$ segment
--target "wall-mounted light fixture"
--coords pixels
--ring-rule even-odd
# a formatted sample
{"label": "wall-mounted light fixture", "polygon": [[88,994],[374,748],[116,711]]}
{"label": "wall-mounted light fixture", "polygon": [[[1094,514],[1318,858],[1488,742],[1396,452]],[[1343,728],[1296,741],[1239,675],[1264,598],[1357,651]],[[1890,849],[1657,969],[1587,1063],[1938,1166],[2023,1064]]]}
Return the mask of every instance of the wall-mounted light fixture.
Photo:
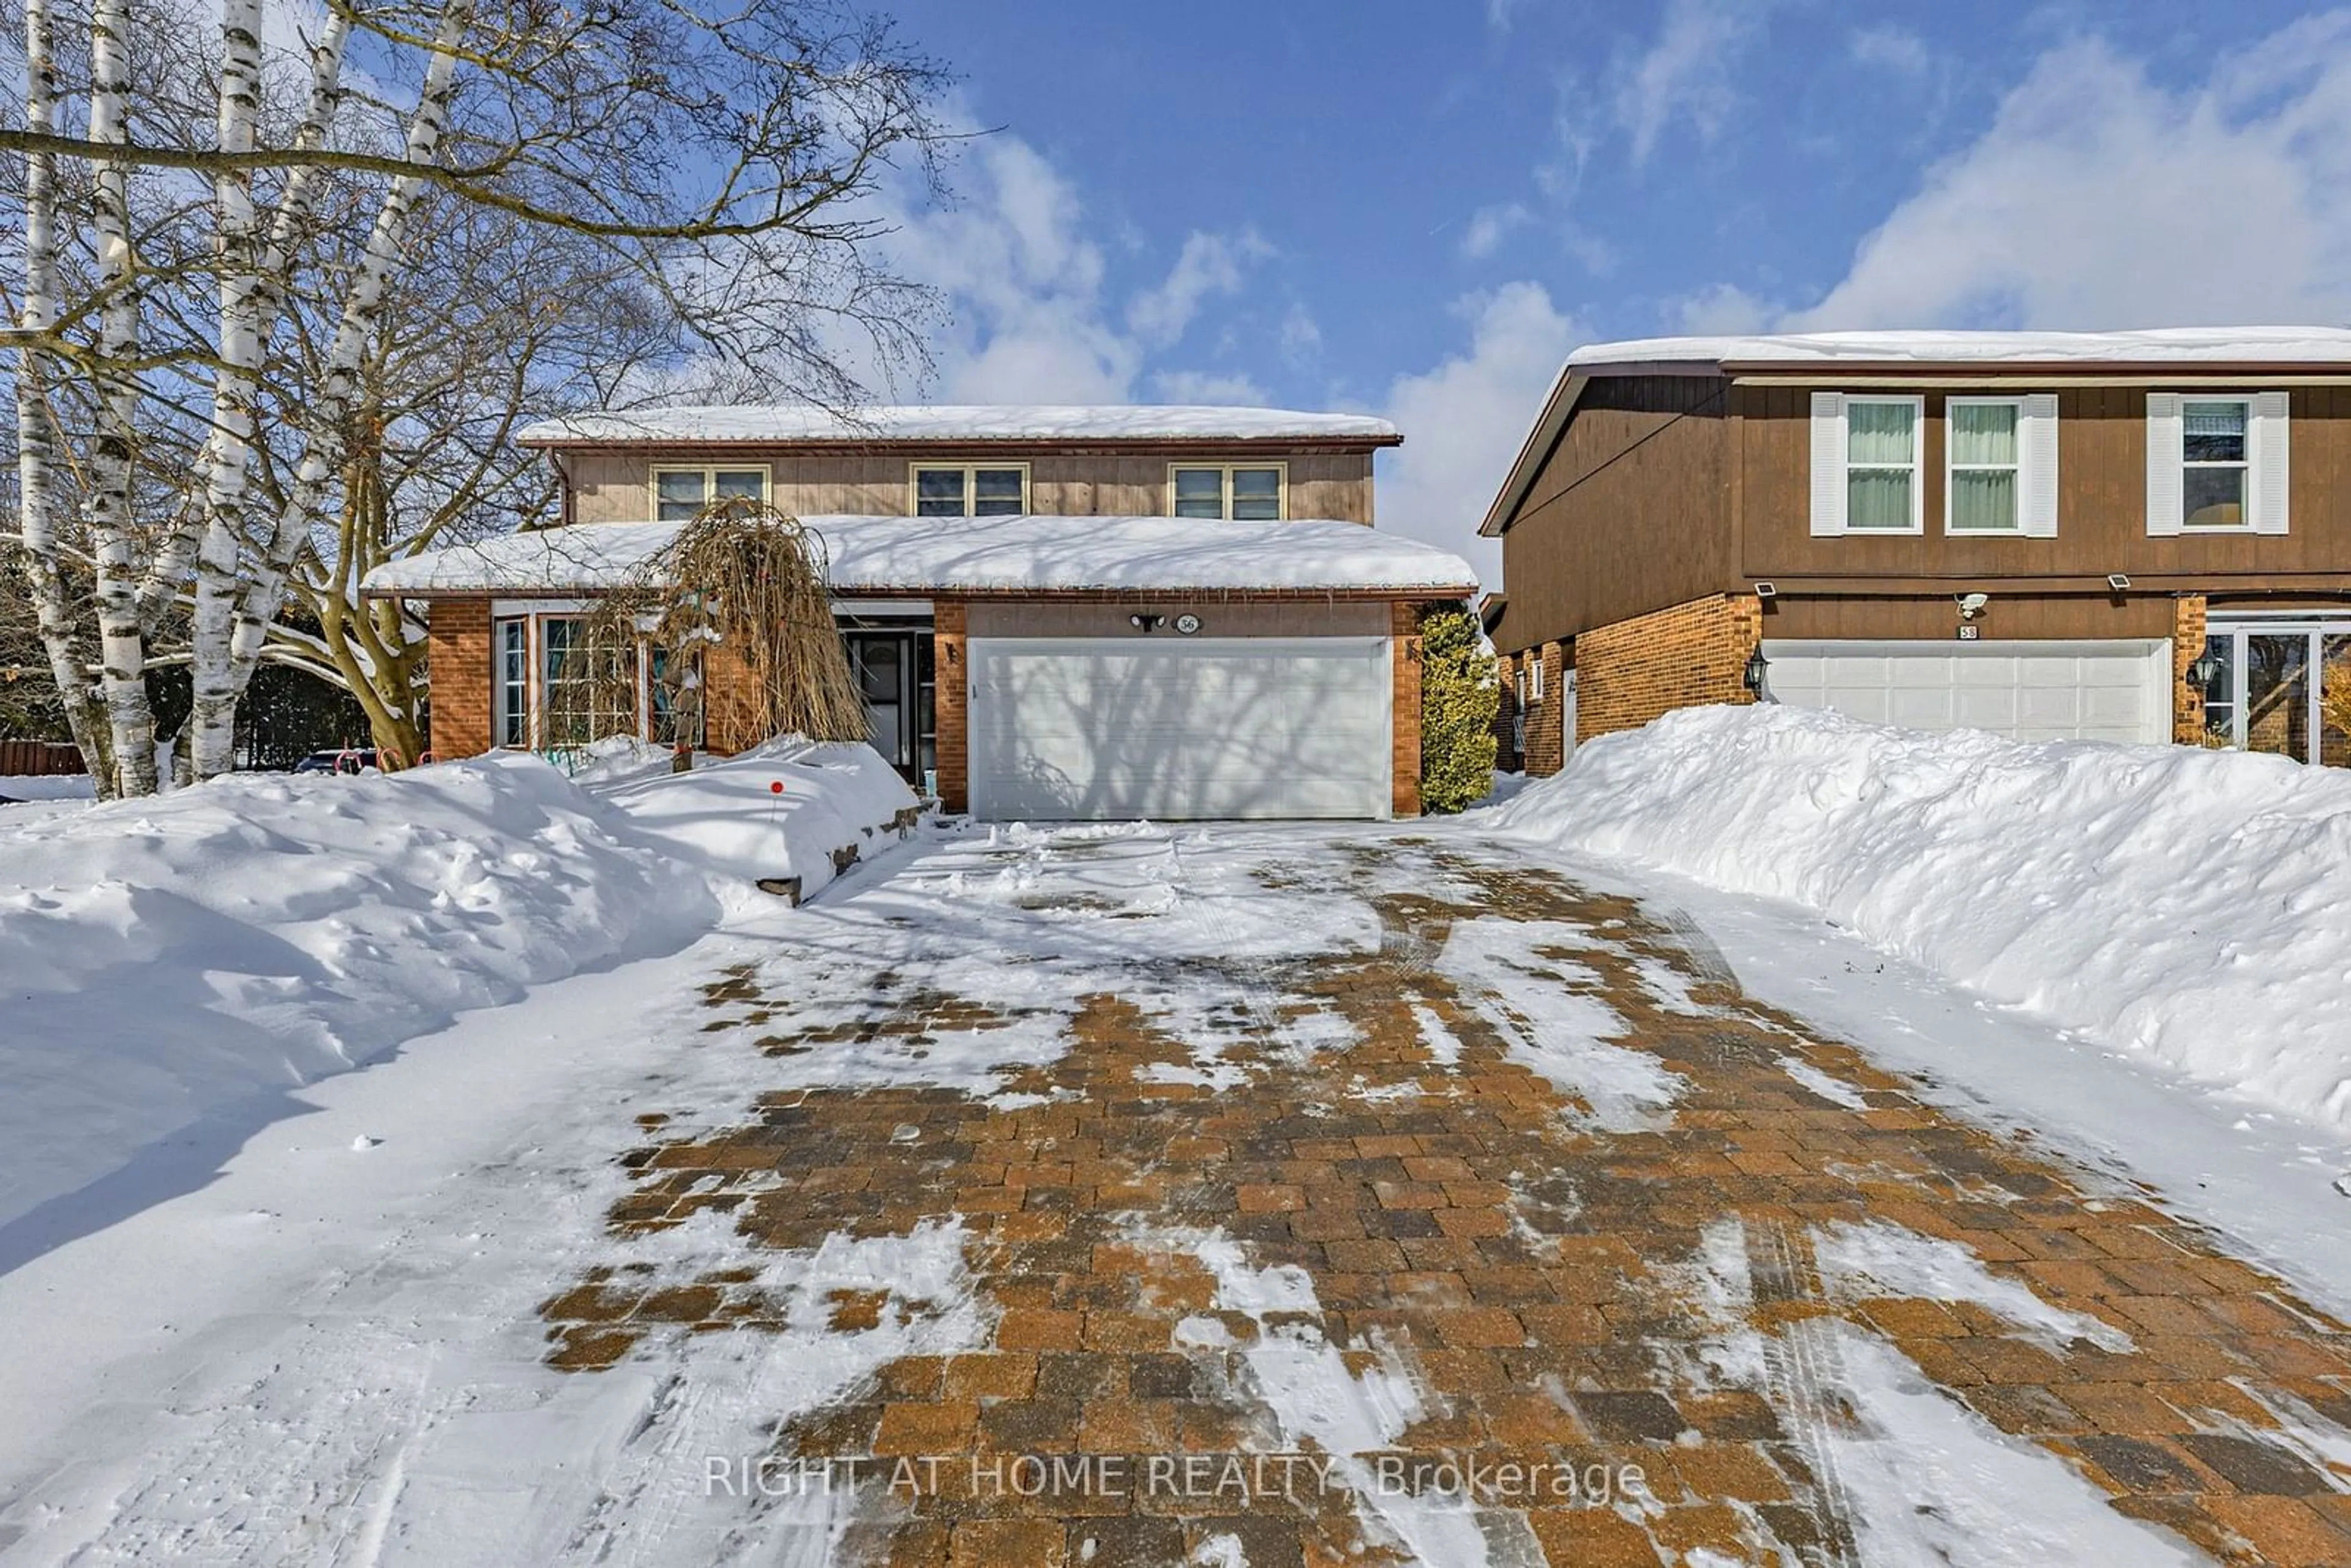
{"label": "wall-mounted light fixture", "polygon": [[1767,605],[1777,598],[1776,585],[1771,581],[1758,581],[1753,584],[1753,594],[1759,600]]}
{"label": "wall-mounted light fixture", "polygon": [[2131,580],[2126,573],[2116,572],[2107,575],[2106,581],[2109,590],[2117,594],[2126,593],[2131,589]]}
{"label": "wall-mounted light fixture", "polygon": [[2208,641],[2206,648],[2189,664],[2185,673],[2190,687],[2199,693],[2207,692],[2220,671],[2220,662]]}
{"label": "wall-mounted light fixture", "polygon": [[1745,690],[1759,700],[1764,697],[1769,663],[1759,646],[1751,653],[1743,669],[1742,683]]}
{"label": "wall-mounted light fixture", "polygon": [[1989,594],[1980,591],[1972,591],[1955,596],[1961,621],[1971,621],[1986,608],[1989,602]]}
{"label": "wall-mounted light fixture", "polygon": [[1144,613],[1135,613],[1129,616],[1131,625],[1146,633],[1153,632],[1165,623],[1165,617],[1156,614]]}

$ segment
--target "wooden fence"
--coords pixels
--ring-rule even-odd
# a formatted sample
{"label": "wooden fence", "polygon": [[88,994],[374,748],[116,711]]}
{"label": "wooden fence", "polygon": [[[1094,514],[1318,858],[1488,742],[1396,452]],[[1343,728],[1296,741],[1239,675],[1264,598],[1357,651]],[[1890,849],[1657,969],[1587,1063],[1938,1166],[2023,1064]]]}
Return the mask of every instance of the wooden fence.
{"label": "wooden fence", "polygon": [[78,748],[72,744],[31,739],[0,738],[0,777],[60,776],[83,774],[87,769]]}

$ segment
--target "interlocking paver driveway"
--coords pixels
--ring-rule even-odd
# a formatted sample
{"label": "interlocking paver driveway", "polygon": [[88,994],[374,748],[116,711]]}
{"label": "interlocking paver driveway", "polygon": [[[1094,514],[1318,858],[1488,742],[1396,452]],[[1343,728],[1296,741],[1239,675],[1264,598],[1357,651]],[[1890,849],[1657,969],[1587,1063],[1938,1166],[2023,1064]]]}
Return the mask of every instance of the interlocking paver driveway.
{"label": "interlocking paver driveway", "polygon": [[[632,1193],[611,1215],[611,1265],[548,1302],[551,1361],[592,1377],[684,1333],[783,1332],[750,1269],[646,1287],[637,1254],[710,1209],[764,1249],[811,1249],[831,1236],[903,1236],[956,1218],[990,1326],[957,1354],[905,1356],[772,1437],[779,1457],[869,1456],[839,1557],[906,1563],[1864,1563],[1970,1523],[1940,1496],[1890,1518],[1872,1446],[1892,1442],[1854,1390],[1896,1371],[1984,1442],[2082,1490],[2089,1514],[2160,1555],[2184,1550],[2241,1563],[2351,1563],[2351,1340],[2341,1324],[2147,1196],[1935,1110],[1858,1051],[1749,998],[1657,918],[1464,833],[1214,831],[1204,836],[1046,835],[952,844],[855,899],[928,898],[934,917],[876,915],[883,973],[858,973],[854,943],[713,977],[708,1049],[768,1052],[778,1087],[755,1103],[650,1118]],[[1277,894],[1284,920],[1377,918],[1343,949],[1290,953],[1238,929],[1228,954],[1191,927],[1162,955],[1152,939],[1209,866]],[[1045,1029],[1057,1044],[978,1084],[927,1082],[926,1059]],[[1071,988],[1057,1009],[1028,1009],[971,979],[1031,968]],[[843,1328],[921,1311],[883,1281],[831,1301]],[[1139,881],[1084,874],[1090,857],[1152,854],[1168,866]],[[892,1456],[934,1459],[922,1485],[890,1485]],[[1462,1464],[1487,1467],[1464,1500]]]}

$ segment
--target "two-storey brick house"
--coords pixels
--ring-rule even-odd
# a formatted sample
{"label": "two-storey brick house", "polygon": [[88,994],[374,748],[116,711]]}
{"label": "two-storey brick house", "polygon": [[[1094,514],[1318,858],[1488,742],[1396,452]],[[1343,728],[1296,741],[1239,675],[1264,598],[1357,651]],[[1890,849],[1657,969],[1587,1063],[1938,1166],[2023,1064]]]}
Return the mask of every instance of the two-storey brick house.
{"label": "two-storey brick house", "polygon": [[2351,684],[2351,330],[2293,328],[2088,333],[1873,332],[1646,340],[1590,346],[1573,353],[1480,528],[1503,541],[1504,585],[1487,608],[1528,770],[1554,772],[1575,740],[1636,726],[1676,706],[1766,698],[1922,728],[1979,727],[2008,736],[2225,744],[2333,763],[2351,762],[2351,741],[2321,714],[2327,683]]}
{"label": "two-storey brick house", "polygon": [[[1383,816],[1417,811],[1419,609],[1471,593],[1475,578],[1456,556],[1372,529],[1374,455],[1402,438],[1379,419],[1255,409],[1160,407],[921,407],[862,409],[845,418],[806,408],[726,407],[595,415],[533,424],[518,440],[547,454],[561,482],[561,526],[394,562],[369,577],[367,592],[428,603],[433,751],[443,759],[503,747],[568,747],[587,737],[558,731],[565,655],[588,601],[716,497],[755,497],[810,524],[825,540],[838,621],[871,716],[872,742],[909,779],[933,787],[948,808],[998,818]],[[708,660],[710,749],[735,750],[765,737],[731,732],[723,717],[731,669],[720,649]],[[650,670],[634,714],[594,716],[598,728],[669,739]]]}

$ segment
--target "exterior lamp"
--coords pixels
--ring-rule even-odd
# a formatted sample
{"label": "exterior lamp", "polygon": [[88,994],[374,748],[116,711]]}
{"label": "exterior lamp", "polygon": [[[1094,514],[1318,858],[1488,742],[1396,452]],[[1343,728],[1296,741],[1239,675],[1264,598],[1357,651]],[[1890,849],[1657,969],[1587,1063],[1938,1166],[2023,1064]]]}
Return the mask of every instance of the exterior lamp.
{"label": "exterior lamp", "polygon": [[2220,661],[2212,651],[2208,641],[2206,648],[2189,664],[2186,673],[2189,684],[2194,690],[2201,691],[2208,690],[2220,671]]}
{"label": "exterior lamp", "polygon": [[1751,653],[1744,666],[1742,680],[1745,690],[1759,700],[1764,696],[1769,664],[1759,646]]}

